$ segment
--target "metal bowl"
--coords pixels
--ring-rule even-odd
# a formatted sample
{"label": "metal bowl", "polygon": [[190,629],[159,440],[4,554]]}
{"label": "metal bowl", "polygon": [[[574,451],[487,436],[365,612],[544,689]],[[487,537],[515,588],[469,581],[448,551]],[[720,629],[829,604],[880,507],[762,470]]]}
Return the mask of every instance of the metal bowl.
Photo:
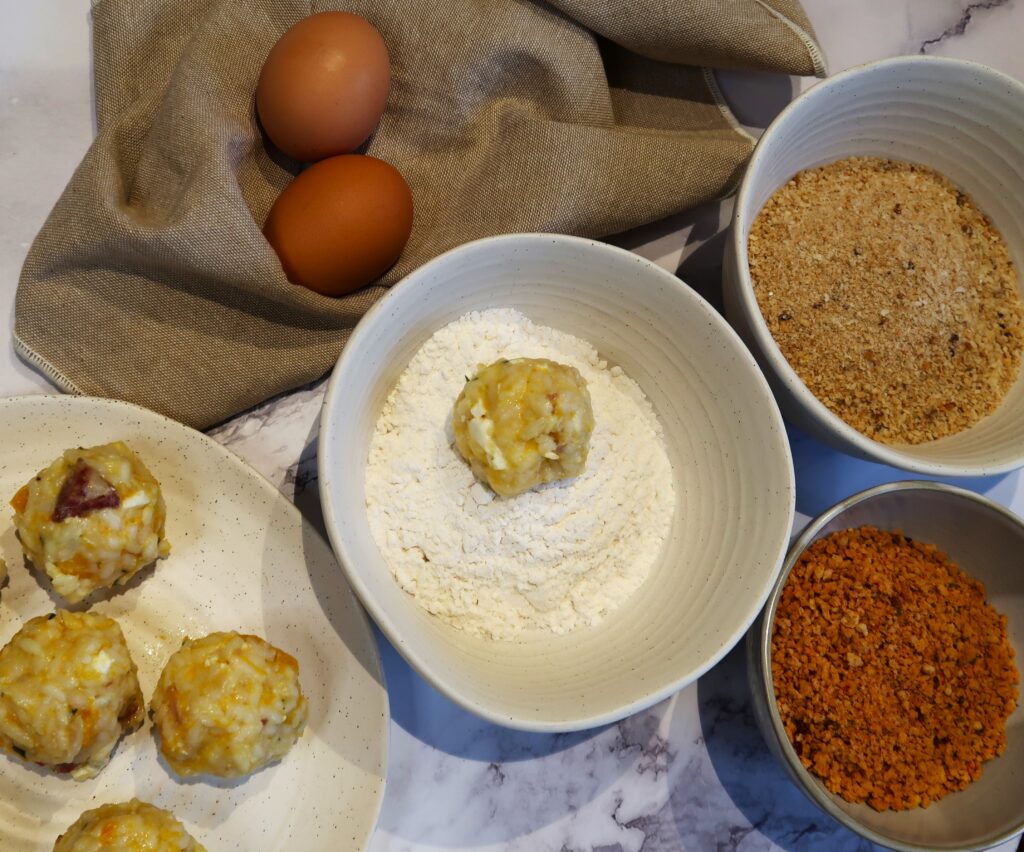
{"label": "metal bowl", "polygon": [[984,584],[988,601],[1007,617],[1009,635],[1019,669],[1024,658],[1024,521],[1000,505],[967,490],[935,482],[904,481],[871,488],[843,500],[812,521],[791,546],[779,578],[760,617],[747,635],[748,670],[756,718],[767,743],[793,780],[816,805],[856,833],[872,841],[899,850],[967,850],[990,848],[1024,831],[1024,705],[1020,702],[1007,722],[1007,748],[1002,755],[985,763],[981,778],[962,791],[948,795],[926,808],[879,812],[864,804],[852,804],[829,792],[820,781],[803,767],[786,733],[776,705],[771,669],[771,637],[781,592],[793,566],[811,543],[835,531],[868,525],[887,530],[899,530],[913,538],[934,544],[963,570]]}

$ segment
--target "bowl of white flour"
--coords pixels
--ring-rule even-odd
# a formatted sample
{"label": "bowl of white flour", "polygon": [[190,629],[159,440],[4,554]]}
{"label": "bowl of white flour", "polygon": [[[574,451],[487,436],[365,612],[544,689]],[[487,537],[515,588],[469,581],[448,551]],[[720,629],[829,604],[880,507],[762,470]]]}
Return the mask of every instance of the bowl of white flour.
{"label": "bowl of white flour", "polygon": [[[776,579],[788,542],[794,506],[793,468],[782,420],[763,376],[737,336],[711,307],[676,277],[632,253],[586,239],[536,234],[498,237],[470,243],[435,259],[392,288],[356,327],[331,378],[322,416],[319,451],[321,498],[330,539],[358,596],[391,642],[428,681],[469,711],[509,727],[548,731],[576,730],[616,720],[652,704],[700,676],[735,644],[756,616]],[[451,416],[456,397],[479,367],[503,358],[544,358],[577,368],[587,385],[595,422],[584,472],[513,497],[499,497],[477,478],[455,447]]]}

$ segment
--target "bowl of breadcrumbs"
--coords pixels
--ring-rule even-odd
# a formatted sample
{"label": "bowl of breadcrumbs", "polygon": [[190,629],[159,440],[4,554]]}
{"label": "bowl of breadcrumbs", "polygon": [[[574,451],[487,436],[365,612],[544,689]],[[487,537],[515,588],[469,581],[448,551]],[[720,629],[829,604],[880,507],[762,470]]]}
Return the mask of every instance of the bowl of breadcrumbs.
{"label": "bowl of breadcrumbs", "polygon": [[760,363],[786,417],[805,432],[848,453],[916,472],[944,476],[983,476],[1024,466],[1024,302],[1020,270],[1024,257],[1024,85],[990,68],[959,60],[922,56],[885,60],[838,74],[799,96],[767,129],[753,154],[737,198],[723,275],[726,313]]}
{"label": "bowl of breadcrumbs", "polygon": [[757,721],[772,750],[804,793],[822,809],[867,839],[899,850],[985,850],[1024,830],[1024,707],[1021,703],[1019,670],[1024,646],[1024,522],[1003,507],[977,494],[941,483],[912,481],[878,486],[844,500],[810,523],[791,547],[780,578],[759,621],[748,635],[749,674]]}

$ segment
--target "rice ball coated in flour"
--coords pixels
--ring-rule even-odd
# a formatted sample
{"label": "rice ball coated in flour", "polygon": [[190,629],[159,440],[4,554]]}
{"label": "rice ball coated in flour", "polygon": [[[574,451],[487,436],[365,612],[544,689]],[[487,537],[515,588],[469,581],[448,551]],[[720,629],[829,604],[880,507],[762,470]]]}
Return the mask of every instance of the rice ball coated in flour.
{"label": "rice ball coated in flour", "polygon": [[487,366],[481,365],[476,375],[468,379],[455,403],[452,420],[456,448],[469,463],[475,475],[503,497],[513,497],[542,484],[577,476],[585,470],[594,420],[590,396],[584,379],[576,368],[541,358],[503,358]]}
{"label": "rice ball coated in flour", "polygon": [[56,840],[54,852],[161,852],[206,852],[205,848],[189,835],[182,824],[169,812],[136,799],[124,803],[108,804],[86,811]]}
{"label": "rice ball coated in flour", "polygon": [[298,663],[294,658],[259,637],[231,632],[218,632],[196,640],[186,639],[181,648],[171,656],[162,673],[151,703],[152,716],[160,736],[160,750],[170,767],[181,776],[204,774],[227,778],[244,776],[284,756],[301,735],[307,719],[307,705],[300,689]]}
{"label": "rice ball coated in flour", "polygon": [[99,614],[62,611],[29,620],[0,652],[0,749],[25,759],[72,775],[77,781],[92,778],[105,766],[120,736],[143,723],[144,702],[135,667],[118,623]]}
{"label": "rice ball coated in flour", "polygon": [[118,441],[106,445],[69,450],[19,490],[11,500],[18,537],[27,558],[49,576],[57,593],[71,603],[79,602],[95,590],[127,582],[138,571],[169,553],[170,547],[164,536],[165,506],[159,483],[125,443]]}

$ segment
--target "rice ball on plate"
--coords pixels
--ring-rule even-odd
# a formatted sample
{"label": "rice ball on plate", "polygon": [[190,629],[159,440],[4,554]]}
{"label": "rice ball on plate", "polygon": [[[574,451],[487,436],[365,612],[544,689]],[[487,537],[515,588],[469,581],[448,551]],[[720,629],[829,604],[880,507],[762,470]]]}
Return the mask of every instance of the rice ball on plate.
{"label": "rice ball on plate", "polygon": [[143,723],[144,702],[135,667],[118,623],[99,614],[62,611],[29,620],[0,651],[0,749],[60,772],[69,772],[77,781],[92,778],[105,766],[120,737]]}
{"label": "rice ball on plate", "polygon": [[180,822],[170,812],[133,798],[130,802],[103,805],[95,809],[85,811],[56,841],[53,852],[109,852],[114,849],[120,852],[206,852],[205,848],[191,837]]}
{"label": "rice ball on plate", "polygon": [[301,735],[307,719],[307,705],[300,688],[297,662],[294,658],[259,637],[231,632],[217,632],[196,640],[186,639],[181,648],[171,656],[162,672],[151,702],[151,712],[160,737],[160,750],[170,767],[180,776],[203,774],[227,778],[244,776],[284,756]]}
{"label": "rice ball on plate", "polygon": [[125,443],[118,441],[106,445],[69,450],[20,489],[11,500],[18,537],[27,558],[49,576],[57,593],[69,602],[77,603],[96,590],[127,582],[138,571],[169,553],[170,547],[164,536],[165,506],[159,483]]}

